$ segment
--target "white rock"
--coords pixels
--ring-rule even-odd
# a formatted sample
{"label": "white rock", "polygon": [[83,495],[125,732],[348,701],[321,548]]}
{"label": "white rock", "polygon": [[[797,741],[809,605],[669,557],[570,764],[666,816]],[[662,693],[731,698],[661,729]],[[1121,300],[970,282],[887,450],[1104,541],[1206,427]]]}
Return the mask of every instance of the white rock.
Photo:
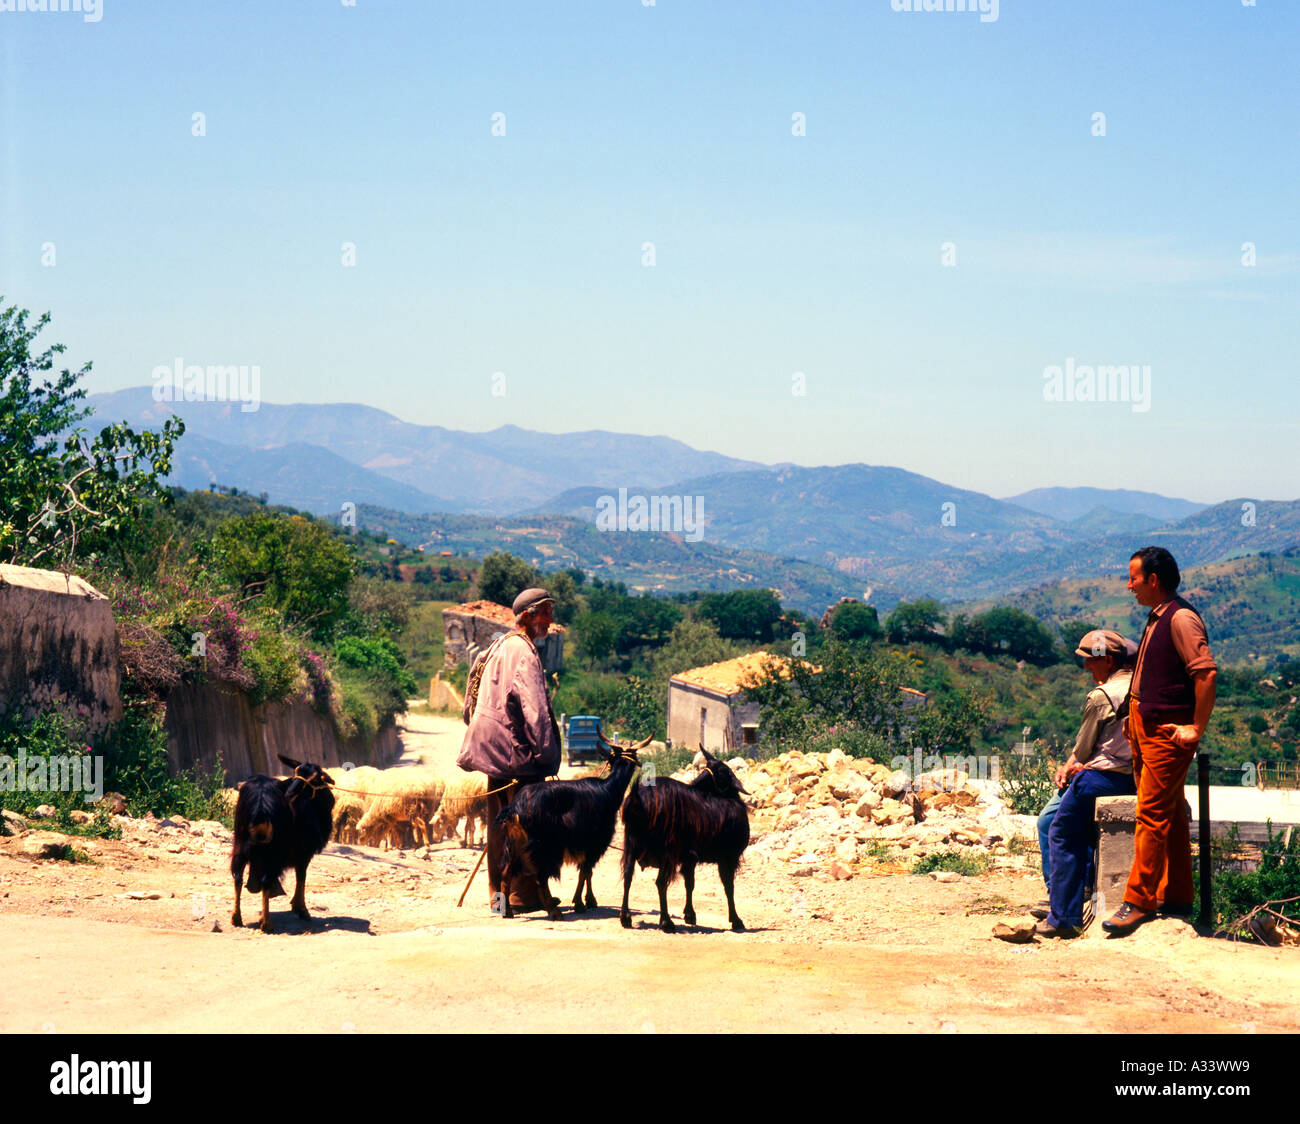
{"label": "white rock", "polygon": [[19,847],[23,853],[36,858],[62,858],[71,841],[68,836],[59,833],[44,831],[34,831],[22,837]]}
{"label": "white rock", "polygon": [[909,782],[908,773],[896,769],[882,784],[882,791],[885,796],[896,798],[906,792]]}
{"label": "white rock", "polygon": [[854,809],[857,816],[866,818],[870,818],[872,812],[882,804],[882,797],[873,789],[868,788],[857,802]]}

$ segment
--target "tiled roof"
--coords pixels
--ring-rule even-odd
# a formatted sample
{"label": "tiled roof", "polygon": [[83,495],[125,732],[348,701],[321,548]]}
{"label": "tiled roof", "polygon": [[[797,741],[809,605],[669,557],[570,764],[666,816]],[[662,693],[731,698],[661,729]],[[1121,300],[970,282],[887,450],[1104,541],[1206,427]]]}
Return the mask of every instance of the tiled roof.
{"label": "tiled roof", "polygon": [[789,658],[762,651],[758,651],[709,665],[685,671],[671,677],[670,682],[679,682],[704,688],[727,695],[739,693],[744,690],[743,682],[750,682],[763,675],[765,662],[775,660],[780,666],[783,679],[789,677]]}
{"label": "tiled roof", "polygon": [[[782,678],[790,678],[790,659],[761,650],[728,660],[682,672],[671,677],[670,682],[678,682],[707,689],[726,695],[733,695],[744,691],[743,682],[751,682],[764,674],[764,664],[771,659],[778,663]],[[899,691],[922,700],[926,698],[925,692],[902,686]],[[813,672],[820,672],[820,668],[812,664]]]}

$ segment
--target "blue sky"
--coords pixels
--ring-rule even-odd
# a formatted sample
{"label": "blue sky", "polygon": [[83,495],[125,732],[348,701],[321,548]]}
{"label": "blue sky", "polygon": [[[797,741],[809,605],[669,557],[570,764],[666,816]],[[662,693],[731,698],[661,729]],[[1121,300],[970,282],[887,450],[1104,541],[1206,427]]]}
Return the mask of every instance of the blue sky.
{"label": "blue sky", "polygon": [[[146,384],[158,364],[259,364],[265,401],[362,401],[416,422],[480,431],[508,423],[554,432],[595,428],[673,436],[695,446],[769,462],[890,464],[1000,496],[1048,484],[1140,488],[1201,500],[1300,497],[1298,146],[1300,8],[1291,0],[1001,1],[996,22],[965,12],[893,12],[889,0],[813,3],[686,0],[455,4],[385,0],[165,4],[105,0],[98,23],[74,13],[0,12],[0,291],[8,302],[55,314],[48,339],[67,342],[69,362],[94,361],[91,391]],[[1044,370],[1066,364],[1150,366],[1151,403],[1044,401]],[[341,265],[343,243],[356,244],[356,267]],[[206,136],[192,136],[193,113],[206,114]],[[793,372],[805,373],[806,395],[791,395]],[[806,136],[792,136],[792,114],[804,114]]]}

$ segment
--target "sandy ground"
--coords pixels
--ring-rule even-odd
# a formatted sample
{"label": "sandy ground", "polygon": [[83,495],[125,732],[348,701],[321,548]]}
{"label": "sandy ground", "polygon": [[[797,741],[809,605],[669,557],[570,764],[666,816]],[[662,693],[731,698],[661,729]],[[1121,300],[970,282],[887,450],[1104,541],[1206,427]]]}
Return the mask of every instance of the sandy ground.
{"label": "sandy ground", "polygon": [[[659,933],[652,873],[639,873],[632,892],[635,927],[620,928],[617,852],[611,852],[594,875],[598,909],[554,924],[538,913],[507,920],[490,913],[482,871],[460,910],[455,903],[478,853],[447,842],[427,857],[333,844],[310,867],[307,894],[312,920],[300,923],[283,898],[273,901],[274,935],[229,925],[232,896],[225,840],[176,828],[156,831],[142,841],[96,841],[95,865],[29,860],[12,839],[0,839],[0,961],[7,965],[0,995],[0,1032],[256,1031],[379,1032],[410,1031],[993,1031],[1300,1032],[1300,952],[1200,938],[1182,921],[1155,921],[1122,941],[1089,936],[1076,941],[1009,945],[990,937],[995,920],[1018,916],[1041,895],[1032,872],[994,874],[947,884],[889,870],[840,882],[756,862],[743,867],[737,883],[737,906],[750,932],[730,933],[720,886],[710,867],[697,880],[698,927]],[[408,757],[443,761],[459,747],[459,723],[416,716],[404,735]],[[302,1004],[303,978],[329,980]],[[244,897],[245,921],[254,924],[261,904]],[[677,886],[669,902],[679,924],[684,892]],[[568,870],[557,892],[571,898],[576,875]],[[158,898],[127,898],[131,891],[157,892]]]}

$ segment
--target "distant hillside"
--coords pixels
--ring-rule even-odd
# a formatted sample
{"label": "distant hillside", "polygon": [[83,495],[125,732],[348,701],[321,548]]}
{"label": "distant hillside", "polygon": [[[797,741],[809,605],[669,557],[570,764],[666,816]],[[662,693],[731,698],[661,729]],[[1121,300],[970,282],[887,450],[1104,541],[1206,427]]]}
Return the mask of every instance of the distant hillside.
{"label": "distant hillside", "polygon": [[[1300,657],[1300,548],[1183,568],[1182,592],[1204,616],[1213,652],[1225,663],[1284,652]],[[1119,575],[1110,580],[1074,579],[1039,586],[1017,595],[1014,604],[1055,628],[1069,621],[1084,620],[1101,627],[1111,627],[1135,639],[1141,634],[1147,614],[1135,602]],[[974,613],[1005,602],[1005,598],[990,598],[957,606],[953,610]]]}
{"label": "distant hillside", "polygon": [[[703,497],[706,539],[733,547],[796,556],[856,575],[870,575],[879,561],[980,556],[1074,542],[1078,536],[1055,520],[901,469],[858,464],[812,468],[794,467],[744,471],[680,481],[663,490],[669,493]],[[548,506],[554,511],[591,519],[600,488],[581,488],[555,498]]]}
{"label": "distant hillside", "polygon": [[1073,531],[1087,535],[1110,535],[1120,533],[1138,535],[1142,532],[1152,530],[1163,525],[1165,521],[1153,516],[1137,513],[1122,513],[1106,507],[1100,506],[1079,517],[1069,521],[1069,526]]}
{"label": "distant hillside", "polygon": [[1146,515],[1162,523],[1176,521],[1202,510],[1206,505],[1143,491],[1081,487],[1047,487],[1032,490],[1007,498],[1003,501],[1067,522],[1074,522],[1100,507],[1125,515]]}
{"label": "distant hillside", "polygon": [[[860,464],[818,467],[764,466],[690,448],[675,440],[597,431],[547,435],[507,425],[482,434],[412,424],[363,405],[263,405],[246,414],[236,402],[155,403],[148,387],[88,397],[100,423],[116,419],[155,428],[174,411],[187,420],[172,481],[202,489],[215,481],[333,517],[347,501],[409,516],[480,513],[493,528],[509,513],[540,512],[507,521],[514,539],[528,526],[551,527],[537,545],[647,588],[726,588],[724,574],[735,570],[735,582],[801,590],[791,602],[820,612],[822,594],[875,590],[878,603],[929,596],[948,601],[1003,596],[1048,582],[1122,575],[1133,548],[1151,543],[1168,546],[1185,566],[1202,565],[1300,544],[1300,502],[1241,499],[1208,507],[1151,493],[1090,488],[1038,488],[1008,502],[897,468]],[[647,552],[647,532],[603,537],[591,527],[599,498],[619,491],[702,498],[704,541],[678,542],[666,534]],[[492,533],[474,528],[489,550]]]}
{"label": "distant hillside", "polygon": [[[244,412],[236,402],[154,402],[151,386],[87,396],[86,404],[96,411],[98,424],[126,420],[135,426],[155,428],[174,413],[184,418],[188,430],[181,447],[193,436],[217,443],[206,447],[209,466],[222,484],[234,478],[247,448],[269,451],[291,445],[317,446],[355,465],[419,492],[443,497],[436,508],[421,506],[413,509],[504,513],[528,510],[563,490],[601,480],[617,481],[627,487],[658,487],[684,477],[755,467],[755,463],[697,450],[673,439],[597,431],[550,435],[506,425],[487,432],[471,432],[407,423],[384,411],[357,404],[261,404],[257,411]],[[409,498],[410,503],[425,503],[409,492]]]}
{"label": "distant hillside", "polygon": [[[498,519],[476,516],[415,516],[363,506],[359,511],[359,522],[365,529],[411,546],[424,546],[427,552],[446,550],[481,557],[495,550],[507,550],[545,571],[577,566],[595,577],[626,582],[629,588],[660,593],[747,588],[774,588],[785,606],[819,614],[842,596],[862,596],[863,588],[851,577],[804,561],[779,558],[756,551],[736,551],[706,542],[688,543],[680,535],[649,532],[603,532],[578,519],[545,515],[516,519]],[[875,590],[871,601],[887,609],[898,599],[887,590]]]}
{"label": "distant hillside", "polygon": [[168,483],[192,490],[205,490],[215,483],[255,494],[266,493],[270,504],[282,504],[323,516],[338,517],[344,503],[369,504],[411,510],[461,510],[455,501],[431,495],[356,465],[319,446],[294,443],[267,449],[239,448],[187,433],[178,445]]}

